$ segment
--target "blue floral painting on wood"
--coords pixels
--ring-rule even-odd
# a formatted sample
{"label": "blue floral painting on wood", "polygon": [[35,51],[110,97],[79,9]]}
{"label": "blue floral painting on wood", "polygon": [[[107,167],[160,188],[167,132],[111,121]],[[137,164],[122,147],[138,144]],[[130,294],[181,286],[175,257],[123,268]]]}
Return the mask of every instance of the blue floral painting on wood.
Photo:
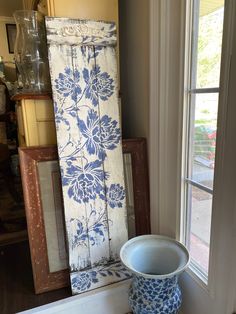
{"label": "blue floral painting on wood", "polygon": [[71,271],[71,281],[73,294],[89,290],[118,281],[126,279],[129,275],[119,261],[119,252],[122,245],[128,240],[127,229],[127,223],[126,196],[124,186],[123,159],[122,155],[117,86],[117,71],[115,47],[116,41],[115,23],[75,20],[59,18],[46,18],[47,36],[49,47],[49,60],[53,93],[54,109],[57,134],[58,150],[61,172],[66,225],[69,248],[69,263]]}

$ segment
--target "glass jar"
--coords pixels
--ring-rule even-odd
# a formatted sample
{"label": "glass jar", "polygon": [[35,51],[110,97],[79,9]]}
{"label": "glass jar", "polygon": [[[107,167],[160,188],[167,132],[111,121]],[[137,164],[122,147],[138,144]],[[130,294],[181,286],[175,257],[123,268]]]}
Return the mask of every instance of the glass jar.
{"label": "glass jar", "polygon": [[48,62],[47,51],[46,34],[44,18],[40,12],[28,10],[21,10],[19,11],[15,11],[13,15],[17,26],[17,34],[14,48],[15,60],[19,75],[19,79],[22,85],[22,92],[27,93],[42,93],[49,92],[51,88],[50,83],[49,69]]}

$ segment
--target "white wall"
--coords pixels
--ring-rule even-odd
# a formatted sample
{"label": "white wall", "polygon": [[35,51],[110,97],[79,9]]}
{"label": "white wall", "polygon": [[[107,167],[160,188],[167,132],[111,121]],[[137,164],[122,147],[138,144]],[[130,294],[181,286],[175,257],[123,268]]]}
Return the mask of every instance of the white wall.
{"label": "white wall", "polygon": [[122,119],[123,133],[124,137],[137,137],[139,136],[148,137],[149,121],[149,0],[119,0],[120,32],[120,62],[122,105]]}

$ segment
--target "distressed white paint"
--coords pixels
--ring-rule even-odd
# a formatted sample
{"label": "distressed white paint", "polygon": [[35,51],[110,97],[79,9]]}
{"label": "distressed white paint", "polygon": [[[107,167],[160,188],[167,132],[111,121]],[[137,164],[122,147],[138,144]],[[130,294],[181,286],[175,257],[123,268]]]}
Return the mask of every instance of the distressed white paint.
{"label": "distressed white paint", "polygon": [[[109,238],[108,229],[104,231],[104,241],[98,245],[93,245],[93,241],[89,240],[88,248],[89,252],[89,261],[92,267],[96,266],[102,259],[106,259],[107,261],[110,259],[109,242]],[[96,64],[95,58],[91,58],[88,62],[89,54],[93,53],[93,47],[88,47],[85,51],[85,55],[83,55],[79,46],[72,46],[72,54],[76,55],[75,59],[72,56],[73,67],[79,69],[83,69],[83,67],[91,71]],[[86,215],[88,216],[90,212],[90,206],[93,206],[93,208],[100,208],[102,212],[106,212],[106,201],[99,199],[101,198],[96,198],[95,200],[89,203],[85,203]],[[88,114],[88,110],[81,110],[77,113],[80,120],[87,121]],[[94,160],[94,156],[91,156],[87,150],[83,149],[82,153],[85,159],[92,161]],[[90,109],[95,109],[90,99],[83,99],[83,106],[87,106]],[[96,223],[96,215],[91,215],[90,223],[88,227]],[[102,163],[98,168],[99,170],[104,171],[104,166]],[[76,121],[75,128],[77,128],[77,118]],[[81,141],[83,141],[81,134],[80,133]],[[83,90],[87,87],[85,86],[81,89]],[[105,184],[104,189],[105,191]]]}
{"label": "distressed white paint", "polygon": [[[119,260],[119,255],[120,249],[124,243],[127,239],[127,211],[126,207],[120,208],[119,210],[115,210],[109,206],[109,202],[108,201],[107,206],[108,222],[109,226],[110,246],[110,250],[111,258],[116,261]],[[104,161],[104,171],[113,174],[106,180],[106,186],[110,186],[114,181],[120,185],[124,186],[124,171],[120,169],[117,165],[122,165],[123,163],[122,147],[120,144],[115,151],[111,150],[107,150],[107,157]],[[103,53],[98,55],[97,60],[97,64],[103,64],[103,71],[108,72],[116,84],[115,89],[115,93],[111,96],[110,101],[112,104],[118,103],[117,68],[116,57],[115,50],[111,47],[105,47]],[[110,117],[119,117],[119,109],[118,105],[114,106],[108,106],[105,101],[100,100],[100,116],[108,115]]]}
{"label": "distressed white paint", "polygon": [[57,133],[58,149],[62,178],[63,194],[67,234],[69,245],[69,260],[73,293],[79,293],[127,278],[129,275],[122,265],[113,262],[119,262],[119,252],[122,245],[128,240],[127,223],[127,213],[125,201],[124,178],[118,103],[116,54],[114,46],[116,42],[115,23],[108,23],[57,18],[47,18],[46,23],[49,48],[49,58]]}

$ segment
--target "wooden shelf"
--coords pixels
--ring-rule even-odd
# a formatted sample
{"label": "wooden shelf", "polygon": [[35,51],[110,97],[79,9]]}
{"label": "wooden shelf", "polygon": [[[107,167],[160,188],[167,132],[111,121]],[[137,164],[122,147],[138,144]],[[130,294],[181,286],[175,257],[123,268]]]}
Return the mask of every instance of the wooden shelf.
{"label": "wooden shelf", "polygon": [[52,94],[50,93],[33,94],[28,93],[19,93],[14,95],[10,98],[12,99],[10,100],[17,101],[24,99],[28,99],[41,100],[52,100]]}

